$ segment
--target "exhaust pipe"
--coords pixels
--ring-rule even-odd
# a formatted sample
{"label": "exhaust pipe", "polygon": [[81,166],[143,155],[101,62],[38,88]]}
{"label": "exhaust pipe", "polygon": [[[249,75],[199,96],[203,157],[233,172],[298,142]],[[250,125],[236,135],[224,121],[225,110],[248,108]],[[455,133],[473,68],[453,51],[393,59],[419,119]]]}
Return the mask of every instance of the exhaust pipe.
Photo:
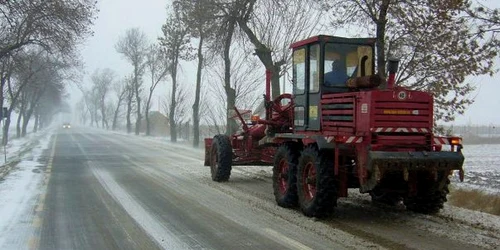
{"label": "exhaust pipe", "polygon": [[395,84],[395,77],[398,70],[399,63],[399,59],[395,58],[389,58],[388,63],[388,70],[389,74],[387,84],[387,89],[393,89]]}

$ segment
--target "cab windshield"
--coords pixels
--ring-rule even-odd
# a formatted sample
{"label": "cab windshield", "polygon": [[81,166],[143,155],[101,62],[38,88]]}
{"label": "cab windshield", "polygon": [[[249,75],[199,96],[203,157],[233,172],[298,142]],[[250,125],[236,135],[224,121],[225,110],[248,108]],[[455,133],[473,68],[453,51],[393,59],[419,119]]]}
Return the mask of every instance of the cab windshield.
{"label": "cab windshield", "polygon": [[325,45],[324,68],[324,85],[328,87],[344,87],[348,78],[373,74],[371,64],[372,66],[372,48],[369,46],[365,46],[345,44],[328,43]]}

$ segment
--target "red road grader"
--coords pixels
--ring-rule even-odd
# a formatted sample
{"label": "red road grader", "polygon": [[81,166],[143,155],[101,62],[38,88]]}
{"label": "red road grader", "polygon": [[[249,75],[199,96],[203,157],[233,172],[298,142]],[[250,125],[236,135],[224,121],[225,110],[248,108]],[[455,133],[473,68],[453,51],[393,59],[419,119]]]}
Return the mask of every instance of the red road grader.
{"label": "red road grader", "polygon": [[440,137],[433,134],[433,96],[429,93],[405,89],[394,85],[397,68],[397,60],[389,60],[387,88],[381,90],[378,86],[386,80],[375,74],[374,49],[376,40],[372,38],[346,38],[320,35],[292,44],[293,54],[293,94],[282,94],[274,100],[270,101],[270,75],[266,73],[265,119],[253,116],[251,121],[246,120],[241,112],[235,108],[236,117],[241,121],[242,131],[230,136],[220,135],[205,139],[205,165],[210,166],[212,179],[218,182],[228,181],[233,165],[273,165],[273,190],[278,206],[289,207],[299,206],[305,216],[318,217],[326,216],[332,212],[339,197],[347,197],[347,188],[359,188],[361,193],[369,193],[374,201],[393,205],[402,201],[408,210],[423,213],[436,213],[442,208],[448,192],[449,176],[457,169],[462,182],[464,177],[461,137]]}

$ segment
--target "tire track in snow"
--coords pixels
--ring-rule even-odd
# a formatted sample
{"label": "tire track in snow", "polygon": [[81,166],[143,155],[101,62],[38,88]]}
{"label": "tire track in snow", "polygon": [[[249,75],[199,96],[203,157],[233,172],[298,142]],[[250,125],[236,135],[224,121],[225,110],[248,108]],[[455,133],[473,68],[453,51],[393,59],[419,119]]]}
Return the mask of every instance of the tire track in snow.
{"label": "tire track in snow", "polygon": [[[87,163],[92,172],[102,186],[115,201],[117,201],[130,216],[157,244],[159,246],[165,249],[185,249],[189,247],[174,236],[174,233],[157,221],[159,220],[153,216],[128,194],[126,190],[119,185],[107,171],[101,169],[93,162],[89,160]],[[88,155],[82,146],[82,145],[72,137],[73,139],[83,155]]]}
{"label": "tire track in snow", "polygon": [[159,220],[153,216],[147,211],[124,190],[113,178],[108,172],[97,167],[94,163],[89,161],[88,164],[90,168],[100,183],[106,190],[124,209],[144,230],[148,234],[156,241],[158,245],[166,249],[186,249],[188,246],[176,238],[173,232],[172,232],[157,221]]}

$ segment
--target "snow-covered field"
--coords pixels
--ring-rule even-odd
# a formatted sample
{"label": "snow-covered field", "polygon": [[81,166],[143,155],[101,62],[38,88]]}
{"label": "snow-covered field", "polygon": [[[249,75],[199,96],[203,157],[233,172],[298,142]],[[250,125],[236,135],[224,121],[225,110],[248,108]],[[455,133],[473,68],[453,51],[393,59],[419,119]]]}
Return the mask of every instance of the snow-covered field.
{"label": "snow-covered field", "polygon": [[456,184],[458,187],[476,189],[487,191],[494,194],[500,194],[500,144],[485,144],[481,145],[465,145],[463,151],[462,151],[465,157],[464,170],[465,168],[465,179],[463,183],[459,182],[457,177],[452,178],[452,182]]}

